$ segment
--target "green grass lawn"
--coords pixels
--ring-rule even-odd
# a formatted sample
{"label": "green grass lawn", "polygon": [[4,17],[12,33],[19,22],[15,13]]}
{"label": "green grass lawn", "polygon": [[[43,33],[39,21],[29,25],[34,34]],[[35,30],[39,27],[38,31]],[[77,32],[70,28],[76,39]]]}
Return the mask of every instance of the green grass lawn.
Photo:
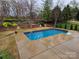
{"label": "green grass lawn", "polygon": [[13,57],[11,57],[10,53],[6,50],[2,50],[4,51],[0,51],[0,59],[13,59]]}

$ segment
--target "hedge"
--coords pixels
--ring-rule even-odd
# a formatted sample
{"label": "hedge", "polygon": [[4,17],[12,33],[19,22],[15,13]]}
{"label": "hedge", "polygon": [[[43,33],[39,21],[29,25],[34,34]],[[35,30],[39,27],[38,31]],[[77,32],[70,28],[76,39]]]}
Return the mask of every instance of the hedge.
{"label": "hedge", "polygon": [[61,28],[70,30],[74,30],[79,31],[79,25],[77,24],[73,24],[65,23],[63,24],[57,24],[56,26],[57,28]]}

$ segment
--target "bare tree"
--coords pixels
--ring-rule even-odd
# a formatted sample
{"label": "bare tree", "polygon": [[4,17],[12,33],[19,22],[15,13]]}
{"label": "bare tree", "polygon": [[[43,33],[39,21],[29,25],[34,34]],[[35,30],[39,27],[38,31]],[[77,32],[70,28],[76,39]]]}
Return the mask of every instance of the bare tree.
{"label": "bare tree", "polygon": [[[58,13],[55,9],[56,12],[54,12],[55,22],[54,23],[54,27],[56,27],[57,22],[59,15],[59,10]],[[58,4],[59,6],[60,0],[57,0],[57,4],[56,2],[57,5],[55,6],[59,7]],[[57,7],[57,9],[58,9],[58,8]]]}
{"label": "bare tree", "polygon": [[18,18],[21,17],[25,17],[30,16],[31,20],[32,19],[35,17],[37,10],[36,5],[36,1],[34,0],[24,0],[24,2],[22,2],[18,0],[19,1],[15,0],[9,0],[11,1],[5,0],[0,0],[0,15],[3,17],[13,16],[17,16]]}
{"label": "bare tree", "polygon": [[78,3],[76,0],[72,0],[70,3],[70,4],[73,8],[78,7],[79,4]]}
{"label": "bare tree", "polygon": [[64,2],[65,4],[64,0],[59,0],[57,3],[60,8],[63,9],[65,6]]}
{"label": "bare tree", "polygon": [[17,2],[14,0],[12,2],[12,8],[14,12],[17,17],[20,16],[28,16],[29,15],[31,19],[35,17],[34,16],[36,11],[35,7],[36,8],[35,6],[36,2],[35,0],[24,0],[24,2],[18,2],[20,1]]}
{"label": "bare tree", "polygon": [[2,19],[4,18],[2,17],[8,17],[10,12],[10,5],[8,1],[0,1],[1,5],[1,13],[0,11],[1,15]]}
{"label": "bare tree", "polygon": [[74,21],[78,11],[78,7],[79,3],[75,0],[72,0],[70,3],[71,8],[72,6],[72,15],[73,21]]}
{"label": "bare tree", "polygon": [[14,12],[10,14],[12,14],[18,18],[21,16],[25,15],[22,13],[24,13],[23,9],[24,11],[23,5],[19,2],[14,1],[16,0],[11,0],[11,12]]}
{"label": "bare tree", "polygon": [[29,15],[31,19],[33,19],[35,15],[34,14],[36,11],[36,5],[35,7],[36,1],[34,0],[28,0],[30,1],[26,0],[26,4],[28,12],[29,12],[28,15]]}
{"label": "bare tree", "polygon": [[10,11],[12,16],[17,16],[16,9],[17,4],[15,0],[12,0],[10,1],[11,9]]}

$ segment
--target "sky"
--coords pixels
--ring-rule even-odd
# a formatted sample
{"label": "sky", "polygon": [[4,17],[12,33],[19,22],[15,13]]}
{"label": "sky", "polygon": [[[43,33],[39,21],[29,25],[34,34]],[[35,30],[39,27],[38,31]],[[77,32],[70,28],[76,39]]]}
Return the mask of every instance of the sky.
{"label": "sky", "polygon": [[[70,1],[73,1],[71,0],[59,0],[63,2],[61,3],[65,3],[63,4],[66,5],[70,3]],[[39,6],[41,6],[42,0],[37,0],[38,7]],[[53,0],[54,3],[54,7],[57,3],[57,0]],[[75,0],[78,2],[79,2],[79,0]]]}
{"label": "sky", "polygon": [[[61,9],[62,9],[73,0],[60,0],[61,2],[59,5]],[[43,5],[43,0],[34,0],[38,3],[35,4],[38,9],[42,9]],[[51,8],[52,9],[57,5],[57,1],[59,0],[52,0],[53,2],[53,4]],[[21,2],[23,1],[27,1],[25,0],[15,0]],[[78,2],[79,2],[79,0],[75,0]],[[29,1],[30,0],[28,0],[28,1]]]}
{"label": "sky", "polygon": [[[59,0],[66,5],[69,3],[71,3],[69,2],[73,0],[71,0]],[[36,0],[37,2],[37,6],[41,6],[43,2],[42,1],[44,0]],[[56,5],[58,0],[53,0],[54,4],[54,7]],[[19,2],[24,1],[26,0],[24,0],[15,0],[17,1],[21,1]],[[79,2],[79,0],[77,0],[75,1]]]}

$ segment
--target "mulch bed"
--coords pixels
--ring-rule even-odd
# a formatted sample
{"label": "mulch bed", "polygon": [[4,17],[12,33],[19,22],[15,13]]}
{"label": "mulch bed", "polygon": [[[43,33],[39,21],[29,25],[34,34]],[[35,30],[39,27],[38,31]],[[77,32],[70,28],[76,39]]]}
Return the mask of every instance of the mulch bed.
{"label": "mulch bed", "polygon": [[16,30],[17,27],[11,27],[7,28],[2,26],[0,26],[0,32],[8,31],[11,30],[9,31]]}
{"label": "mulch bed", "polygon": [[[34,25],[28,24],[20,24],[22,25],[18,25],[21,29],[25,29],[32,28],[36,28],[40,27],[40,25],[32,24]],[[0,26],[0,32],[9,31],[15,31],[17,29],[17,25],[16,27],[11,27],[5,28],[7,27]],[[51,25],[47,24],[46,23],[46,27],[53,27]],[[42,27],[44,27],[43,25]]]}
{"label": "mulch bed", "polygon": [[6,31],[6,28],[1,26],[0,27],[0,32]]}

